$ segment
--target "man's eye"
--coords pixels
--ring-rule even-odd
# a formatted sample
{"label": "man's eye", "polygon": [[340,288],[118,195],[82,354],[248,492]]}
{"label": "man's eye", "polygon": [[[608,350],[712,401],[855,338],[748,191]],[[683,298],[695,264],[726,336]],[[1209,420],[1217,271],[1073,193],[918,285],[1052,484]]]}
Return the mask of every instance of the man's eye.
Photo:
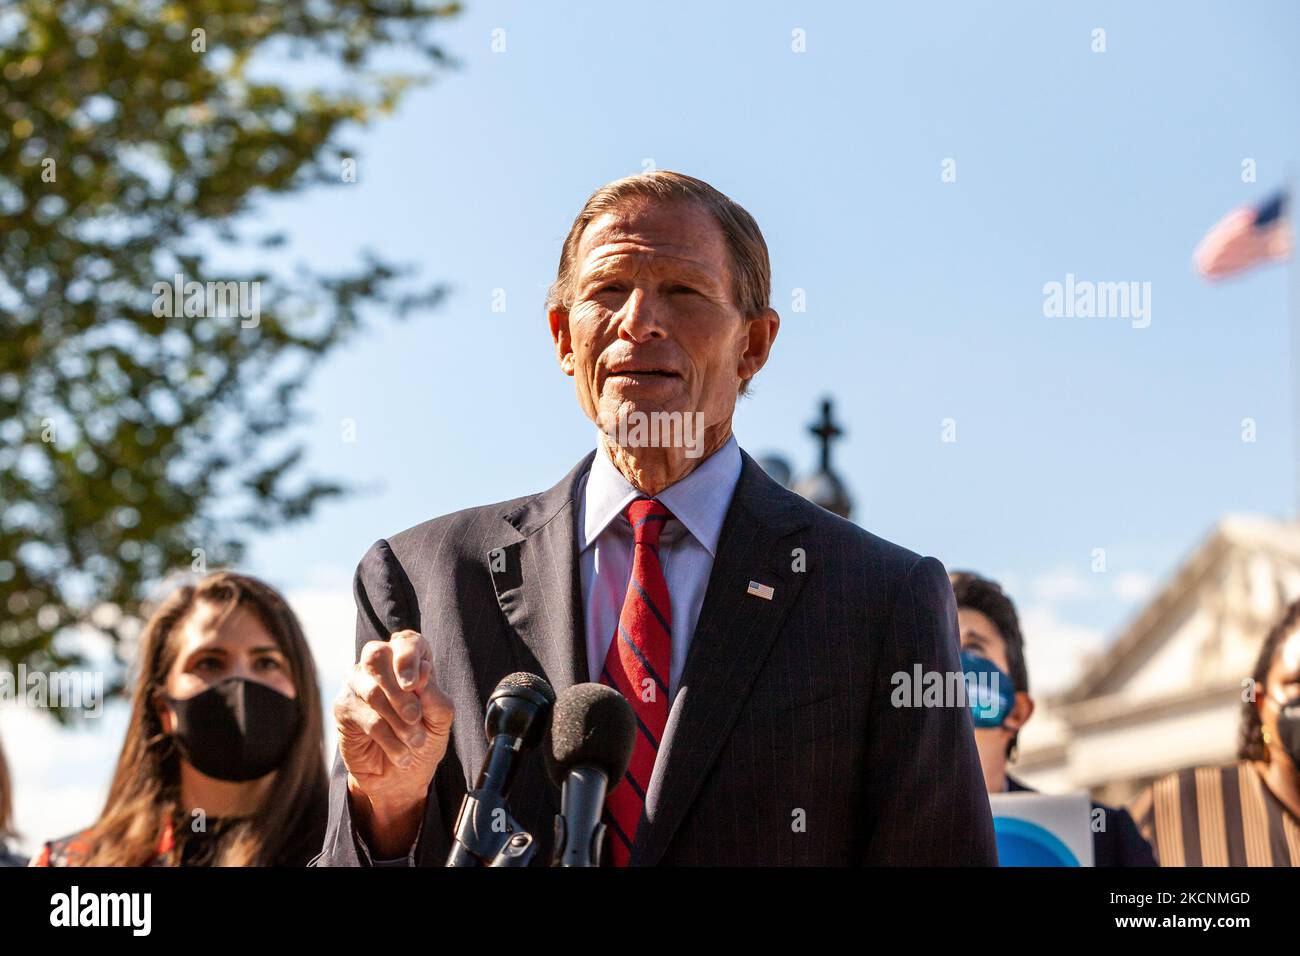
{"label": "man's eye", "polygon": [[697,290],[691,287],[682,285],[670,287],[669,292],[675,294],[698,294]]}

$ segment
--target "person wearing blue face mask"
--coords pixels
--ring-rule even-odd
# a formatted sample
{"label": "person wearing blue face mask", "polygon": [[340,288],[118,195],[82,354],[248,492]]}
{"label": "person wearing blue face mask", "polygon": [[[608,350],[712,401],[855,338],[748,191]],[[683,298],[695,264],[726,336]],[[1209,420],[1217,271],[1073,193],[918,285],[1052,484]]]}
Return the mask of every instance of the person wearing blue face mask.
{"label": "person wearing blue face mask", "polygon": [[[998,583],[971,572],[961,571],[950,574],[958,611],[962,664],[971,693],[971,716],[983,773],[989,793],[1033,790],[1007,774],[1007,766],[1016,752],[1018,733],[1034,712],[1024,652],[1024,643],[1015,606]],[[1094,860],[1096,866],[1156,866],[1153,852],[1126,810],[1093,803],[1094,811],[1101,810],[1101,825],[1093,830]]]}

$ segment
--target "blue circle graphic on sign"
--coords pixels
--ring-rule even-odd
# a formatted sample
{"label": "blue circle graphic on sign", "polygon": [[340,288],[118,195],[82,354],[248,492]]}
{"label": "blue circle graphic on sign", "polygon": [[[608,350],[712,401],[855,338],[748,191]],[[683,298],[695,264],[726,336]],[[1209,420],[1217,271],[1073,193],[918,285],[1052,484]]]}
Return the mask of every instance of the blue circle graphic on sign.
{"label": "blue circle graphic on sign", "polygon": [[1011,817],[994,817],[994,826],[1000,866],[1043,867],[1080,867],[1080,862],[1071,850],[1054,834],[1047,829],[1025,820]]}

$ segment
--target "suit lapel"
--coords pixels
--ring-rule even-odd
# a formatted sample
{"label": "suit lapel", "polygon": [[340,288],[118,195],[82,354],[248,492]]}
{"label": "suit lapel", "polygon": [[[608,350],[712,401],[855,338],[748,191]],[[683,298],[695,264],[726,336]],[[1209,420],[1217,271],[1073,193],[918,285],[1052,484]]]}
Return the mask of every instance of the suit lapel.
{"label": "suit lapel", "polygon": [[[749,455],[743,453],[742,471],[725,520],[699,619],[693,636],[678,691],[674,699],[630,861],[632,865],[655,865],[662,857],[744,705],[754,681],[807,574],[791,571],[792,534],[809,524],[795,509],[793,495],[769,478]],[[770,601],[747,592],[751,581],[774,588]]]}
{"label": "suit lapel", "polygon": [[593,450],[559,484],[503,513],[502,537],[485,554],[500,607],[517,635],[525,644],[557,694],[573,684],[588,681],[585,629],[578,560],[576,488],[595,456]]}

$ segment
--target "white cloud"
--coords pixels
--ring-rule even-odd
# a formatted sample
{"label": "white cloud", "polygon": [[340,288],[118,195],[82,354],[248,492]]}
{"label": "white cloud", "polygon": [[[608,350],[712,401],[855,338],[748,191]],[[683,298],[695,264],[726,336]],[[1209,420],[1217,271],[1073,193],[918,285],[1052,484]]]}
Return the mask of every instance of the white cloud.
{"label": "white cloud", "polygon": [[1020,609],[1021,628],[1024,639],[1032,693],[1036,696],[1048,696],[1066,689],[1080,678],[1090,656],[1101,653],[1106,648],[1107,638],[1104,632],[1076,625],[1062,619],[1057,610],[1049,605],[1031,605]]}
{"label": "white cloud", "polygon": [[1060,568],[1034,576],[1030,582],[1030,593],[1035,598],[1046,601],[1072,600],[1086,597],[1094,592],[1096,585],[1089,577],[1074,568]]}
{"label": "white cloud", "polygon": [[1150,575],[1134,572],[1125,572],[1115,576],[1114,584],[1114,593],[1116,597],[1129,601],[1141,601],[1150,596],[1156,587],[1156,579]]}
{"label": "white cloud", "polygon": [[107,706],[102,717],[67,728],[60,727],[46,712],[13,703],[0,707],[0,733],[9,765],[14,792],[15,825],[20,834],[19,847],[31,854],[46,840],[70,834],[92,823],[101,809],[124,736],[128,706],[120,700]]}
{"label": "white cloud", "polygon": [[287,592],[286,598],[298,616],[315,660],[325,713],[327,753],[331,761],[336,737],[330,711],[333,699],[342,689],[355,657],[355,631],[356,609],[351,593],[347,589],[307,588]]}
{"label": "white cloud", "polygon": [[[1056,602],[1115,599],[1128,602],[1144,600],[1154,591],[1157,581],[1153,576],[1141,572],[1129,571],[1095,573],[1067,567],[1046,571],[1030,578],[1027,593],[1031,598],[1044,602]],[[1019,591],[1008,588],[1013,597]]]}

